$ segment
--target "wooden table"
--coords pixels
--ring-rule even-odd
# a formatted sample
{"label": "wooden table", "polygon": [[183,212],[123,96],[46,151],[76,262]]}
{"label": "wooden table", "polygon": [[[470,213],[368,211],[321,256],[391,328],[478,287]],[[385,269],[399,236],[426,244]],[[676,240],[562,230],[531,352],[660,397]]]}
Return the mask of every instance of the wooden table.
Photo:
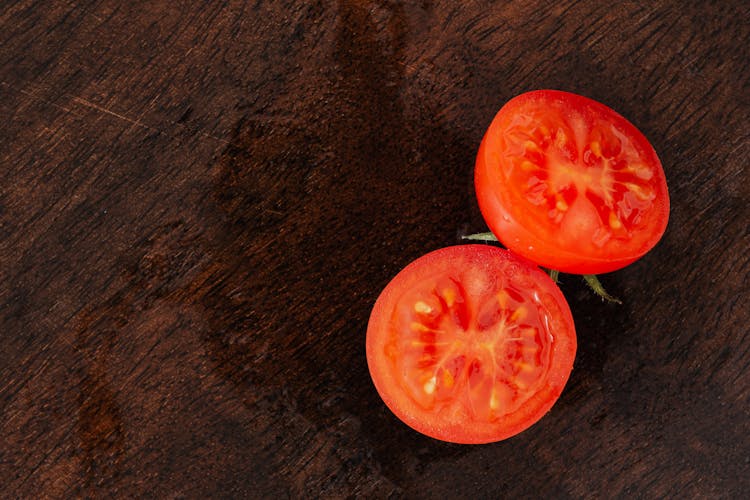
{"label": "wooden table", "polygon": [[[749,119],[750,10],[746,1],[686,2],[514,1],[510,2],[260,1],[153,2],[20,0],[3,3],[0,13],[0,474],[4,497],[386,497],[740,497],[750,492]],[[575,316],[579,346],[574,372],[559,402],[537,425],[512,439],[491,445],[465,446],[442,443],[412,432],[386,409],[370,381],[363,349],[368,314],[382,287],[409,261],[431,250],[458,243],[458,235],[486,230],[472,190],[473,162],[481,136],[498,108],[512,96],[535,88],[559,88],[590,96],[618,110],[646,133],[663,161],[672,199],[670,224],[661,243],[640,262],[601,279],[625,305],[608,305],[591,296],[576,276],[563,276],[562,286]]]}

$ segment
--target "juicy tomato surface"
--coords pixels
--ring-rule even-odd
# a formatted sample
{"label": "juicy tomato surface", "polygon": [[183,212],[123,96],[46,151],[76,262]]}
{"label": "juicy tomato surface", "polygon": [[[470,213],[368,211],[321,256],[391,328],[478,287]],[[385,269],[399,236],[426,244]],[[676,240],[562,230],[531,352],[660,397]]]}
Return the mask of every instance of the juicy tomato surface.
{"label": "juicy tomato surface", "polygon": [[531,263],[499,247],[480,245],[461,245],[436,250],[412,262],[387,285],[377,300],[369,321],[366,342],[367,361],[374,385],[385,403],[394,414],[413,429],[439,440],[470,444],[499,441],[523,431],[542,417],[559,397],[572,369],[576,348],[575,328],[570,310],[561,292],[547,274]]}
{"label": "juicy tomato surface", "polygon": [[669,212],[669,200],[665,176],[660,161],[647,139],[627,120],[605,105],[575,94],[551,90],[538,90],[514,97],[498,112],[483,138],[476,162],[475,185],[480,209],[490,229],[506,247],[540,265],[568,273],[593,274],[617,270],[631,263],[649,251],[660,239],[666,228]]}

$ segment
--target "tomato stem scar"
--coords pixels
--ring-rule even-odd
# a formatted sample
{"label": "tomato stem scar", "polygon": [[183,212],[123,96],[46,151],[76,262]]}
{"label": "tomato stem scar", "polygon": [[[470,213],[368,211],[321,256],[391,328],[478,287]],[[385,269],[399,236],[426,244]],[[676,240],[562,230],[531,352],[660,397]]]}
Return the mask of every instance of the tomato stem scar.
{"label": "tomato stem scar", "polygon": [[606,291],[596,275],[592,274],[582,275],[585,281],[592,291],[605,301],[620,304],[622,304],[622,301],[615,297],[611,295]]}

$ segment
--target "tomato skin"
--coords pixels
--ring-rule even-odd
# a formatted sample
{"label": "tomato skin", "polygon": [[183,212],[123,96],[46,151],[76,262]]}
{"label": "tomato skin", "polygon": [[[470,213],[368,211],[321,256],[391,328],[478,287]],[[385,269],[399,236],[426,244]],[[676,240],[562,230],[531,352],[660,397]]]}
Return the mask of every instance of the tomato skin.
{"label": "tomato skin", "polygon": [[[561,292],[547,274],[528,261],[501,248],[484,245],[461,245],[436,250],[413,261],[394,277],[377,299],[368,324],[366,346],[368,366],[375,387],[388,408],[407,425],[429,437],[454,443],[475,444],[493,442],[508,438],[526,429],[546,414],[560,395],[572,369],[576,348],[575,328],[570,310]],[[463,294],[455,301],[467,314],[448,316],[439,328],[428,319],[425,323],[443,332],[453,327],[455,331],[433,341],[448,340],[468,347],[455,351],[456,359],[466,358],[463,369],[457,371],[455,386],[446,371],[441,372],[456,390],[435,388],[435,376],[428,380],[428,385],[414,379],[425,371],[437,369],[403,361],[411,355],[404,349],[418,337],[403,327],[431,308],[421,300],[429,301],[441,283],[454,283]],[[523,309],[533,311],[522,325],[525,331],[501,338],[505,320],[493,324],[486,305],[507,289],[515,307],[497,307],[496,313],[513,318]],[[488,343],[493,345],[491,360],[504,353],[518,365],[533,364],[524,368],[531,374],[529,379],[523,379],[524,372],[503,373],[496,363],[472,364],[472,353],[482,350]],[[471,399],[472,377],[480,372],[494,374],[475,384],[495,396],[496,387],[507,392],[504,407],[489,406],[482,411],[475,408],[482,398]],[[444,399],[432,406],[429,396],[416,394],[422,386],[431,392],[444,390]],[[526,332],[537,332],[534,341],[519,342]],[[531,357],[523,358],[530,351],[541,361],[535,366]],[[431,352],[435,357],[448,358],[448,354]],[[519,389],[523,382],[530,386],[531,390]],[[446,301],[438,298],[437,303],[446,308]],[[483,330],[482,322],[494,325]],[[550,329],[537,328],[541,323]],[[428,347],[420,354],[429,353]]]}
{"label": "tomato skin", "polygon": [[[664,172],[655,151],[643,134],[622,116],[600,103],[579,95],[555,90],[538,90],[519,95],[506,103],[496,115],[482,140],[476,160],[475,185],[479,207],[490,229],[506,247],[544,267],[574,274],[598,274],[620,269],[640,258],[656,245],[666,229],[669,212],[669,199]],[[594,157],[593,151],[599,154],[600,165],[584,165],[584,159]],[[562,131],[563,144],[558,143],[555,129]],[[524,139],[529,146],[518,146]]]}

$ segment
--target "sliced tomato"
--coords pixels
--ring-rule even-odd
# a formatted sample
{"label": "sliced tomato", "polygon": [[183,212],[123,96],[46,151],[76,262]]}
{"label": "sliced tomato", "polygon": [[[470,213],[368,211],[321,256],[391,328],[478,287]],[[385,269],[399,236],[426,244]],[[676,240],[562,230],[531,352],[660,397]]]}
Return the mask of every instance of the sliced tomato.
{"label": "sliced tomato", "polygon": [[550,90],[540,90],[523,94],[509,101],[497,114],[483,138],[476,162],[475,185],[480,209],[490,229],[506,247],[540,265],[568,273],[593,274],[612,271],[628,265],[648,252],[660,239],[666,228],[669,211],[669,199],[664,172],[656,153],[646,138],[627,120],[603,104],[575,94]]}
{"label": "sliced tomato", "polygon": [[571,312],[561,292],[550,278],[536,266],[501,248],[482,245],[461,245],[434,251],[409,264],[386,287],[377,300],[368,325],[366,347],[368,364],[374,385],[385,403],[395,415],[412,428],[433,438],[456,443],[486,443],[504,439],[523,431],[543,416],[559,397],[572,369],[576,348],[576,336]]}

